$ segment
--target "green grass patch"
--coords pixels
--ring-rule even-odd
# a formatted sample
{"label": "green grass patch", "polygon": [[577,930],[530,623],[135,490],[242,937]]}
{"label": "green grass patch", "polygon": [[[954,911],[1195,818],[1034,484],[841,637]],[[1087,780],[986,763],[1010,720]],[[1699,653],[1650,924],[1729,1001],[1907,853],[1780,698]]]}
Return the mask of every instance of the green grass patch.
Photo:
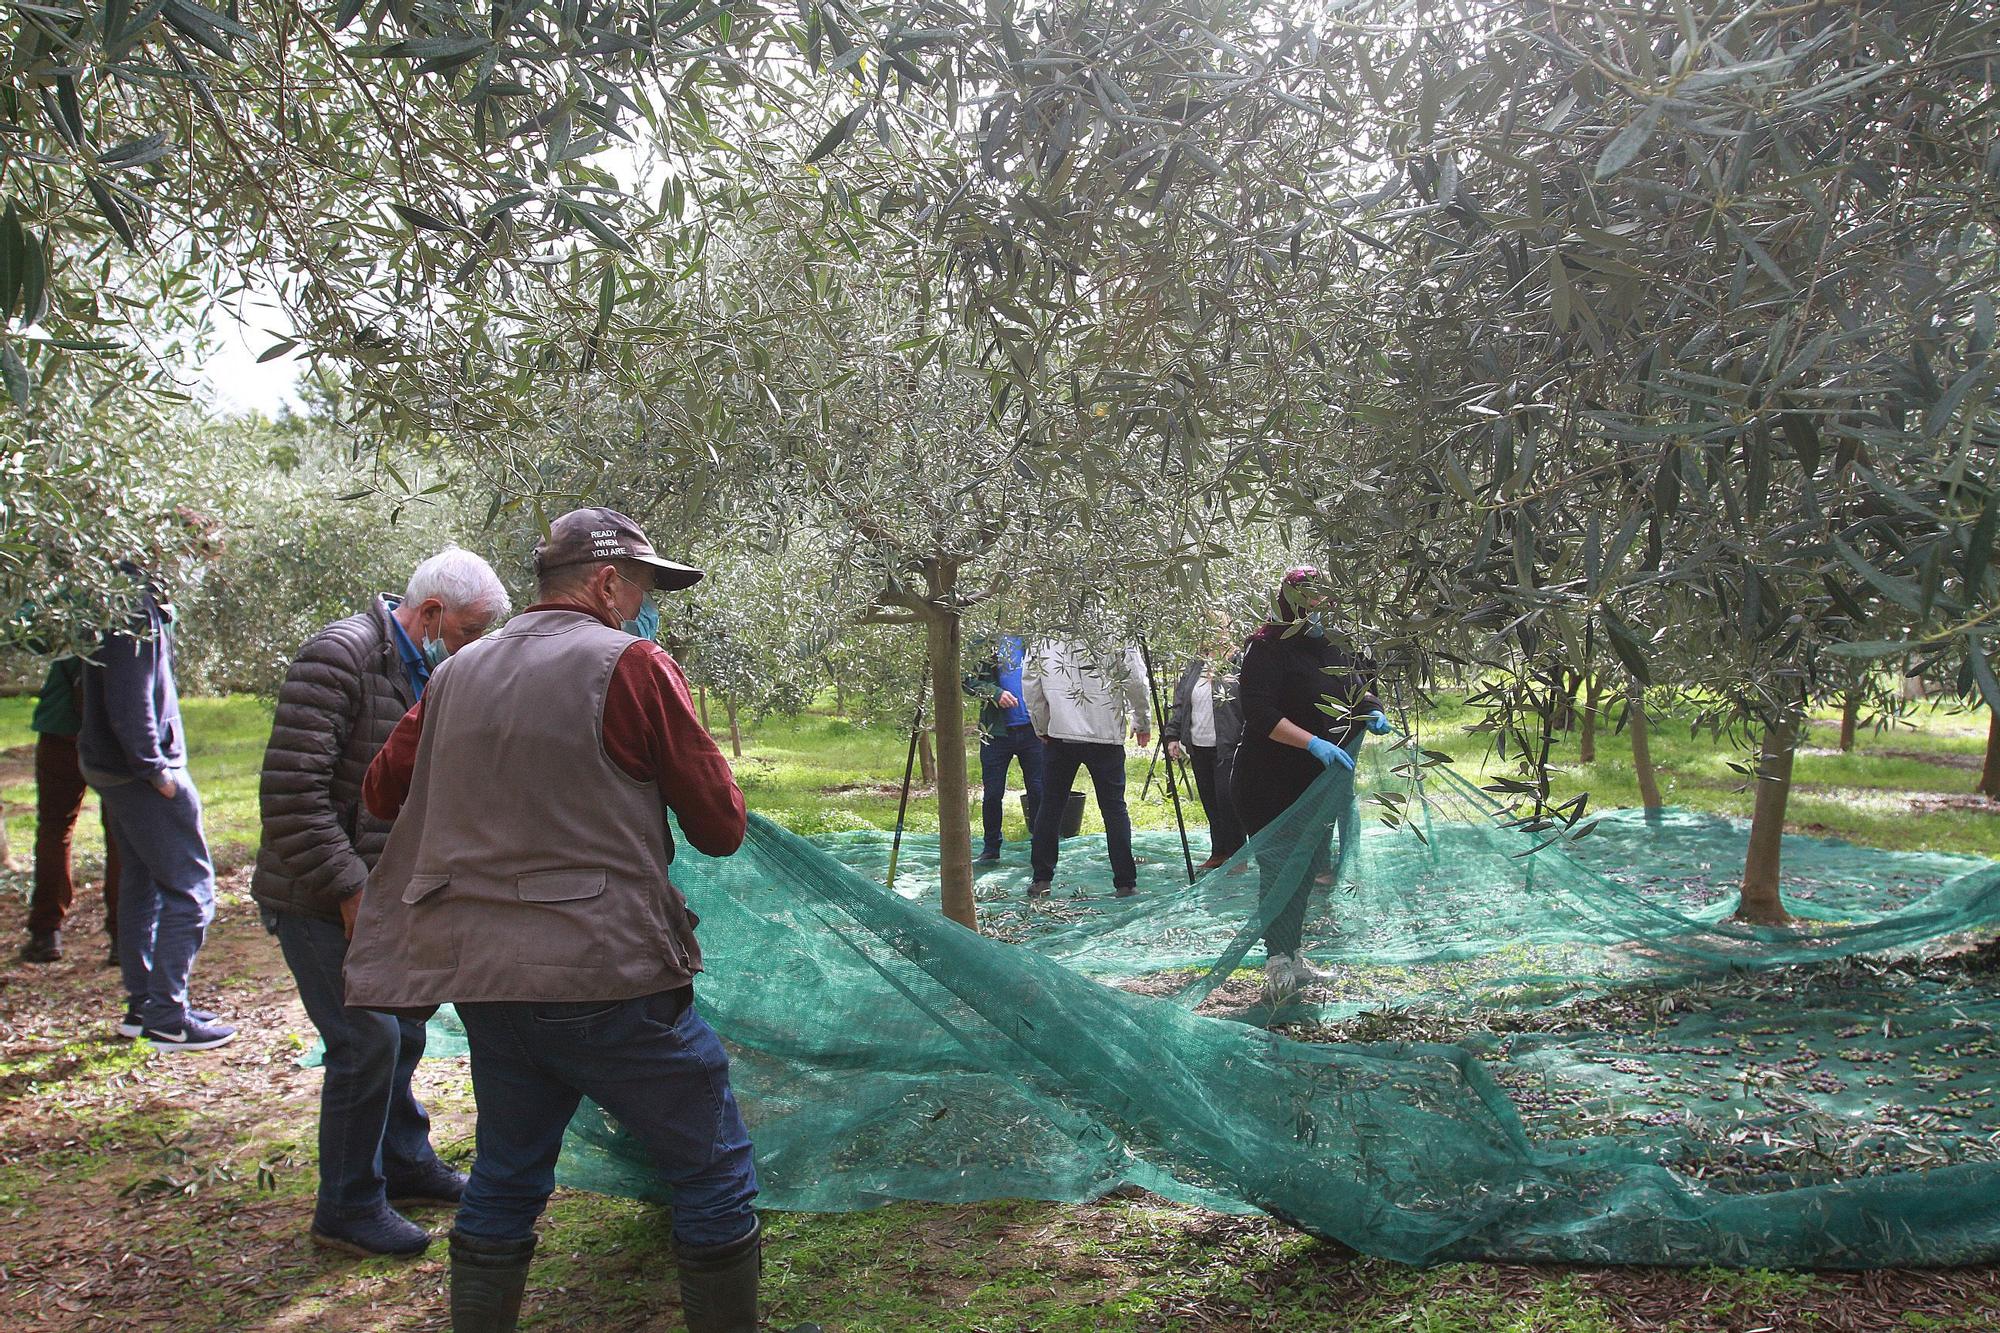
{"label": "green grass patch", "polygon": [[[1895,850],[1947,851],[2000,857],[2000,821],[1979,810],[1910,811],[1905,793],[1970,794],[1985,747],[1984,715],[1924,704],[1912,724],[1861,733],[1854,753],[1800,753],[1789,820],[1794,827]],[[889,726],[865,726],[816,710],[799,717],[743,720],[745,755],[734,764],[750,808],[801,835],[895,827],[908,734]],[[241,695],[183,700],[193,775],[204,799],[207,830],[218,862],[239,863],[253,854],[258,837],[257,774],[270,726],[270,702]],[[1745,778],[1727,765],[1751,759],[1727,738],[1691,732],[1687,718],[1664,715],[1653,720],[1652,748],[1667,803],[1747,819],[1754,799]],[[1639,805],[1628,734],[1601,728],[1595,763],[1581,765],[1575,733],[1559,734],[1552,752],[1558,800],[1588,790],[1593,809]],[[1478,718],[1464,703],[1448,697],[1417,721],[1424,745],[1454,755],[1457,772],[1474,781],[1512,768],[1493,754],[1487,737],[1467,731]],[[1175,822],[1160,765],[1147,792],[1148,756],[1135,753],[1128,760],[1128,804],[1136,828],[1171,829]],[[9,807],[9,834],[18,848],[33,837],[33,783],[23,779],[0,790]],[[0,699],[0,748],[29,745],[32,698]],[[935,833],[938,824],[936,797],[921,788],[908,807],[906,830]],[[94,816],[79,822],[76,847],[87,870],[101,866],[102,836]],[[1006,807],[1005,837],[1026,840],[1016,769]],[[980,820],[976,746],[968,744],[973,828]],[[1180,793],[1189,823],[1206,823],[1193,792]],[[1808,739],[1808,751],[1834,748],[1833,732],[1819,728]],[[1102,822],[1092,796],[1087,801],[1084,832],[1102,832]],[[1087,777],[1077,787],[1090,796]]]}
{"label": "green grass patch", "polygon": [[[2000,821],[1979,810],[1911,810],[1908,794],[1971,795],[1985,747],[1985,715],[1925,703],[1913,715],[1913,724],[1879,732],[1862,730],[1852,754],[1835,753],[1836,732],[1816,727],[1796,759],[1788,822],[1793,828],[1893,850],[1950,852],[2000,857]],[[1729,738],[1692,730],[1690,718],[1668,714],[1651,718],[1650,747],[1667,805],[1747,819],[1755,802],[1748,778],[1728,767],[1731,761],[1751,767],[1755,755]],[[1593,810],[1641,805],[1628,732],[1600,728],[1594,763],[1580,763],[1580,738],[1574,733],[1557,734],[1551,753],[1556,801],[1588,791]],[[1423,745],[1453,755],[1455,772],[1475,782],[1514,768],[1493,754],[1489,737],[1468,731],[1478,717],[1460,702],[1449,700],[1417,721]]]}
{"label": "green grass patch", "polygon": [[[238,864],[254,855],[259,836],[258,792],[260,764],[271,726],[271,704],[257,697],[240,696],[183,699],[183,721],[188,735],[190,772],[202,800],[212,856],[221,864]],[[30,772],[0,788],[0,799],[6,803],[9,842],[23,851],[33,846],[35,790]],[[101,875],[104,845],[96,798],[89,796],[75,832],[75,854],[87,875]],[[0,751],[33,746],[35,737],[27,727],[35,702],[31,697],[0,699]]]}

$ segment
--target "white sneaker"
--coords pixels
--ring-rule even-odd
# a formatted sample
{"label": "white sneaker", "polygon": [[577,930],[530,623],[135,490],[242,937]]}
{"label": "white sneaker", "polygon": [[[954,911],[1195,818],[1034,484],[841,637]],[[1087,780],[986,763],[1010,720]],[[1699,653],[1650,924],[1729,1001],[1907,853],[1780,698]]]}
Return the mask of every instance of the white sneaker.
{"label": "white sneaker", "polygon": [[1318,968],[1311,964],[1302,952],[1292,956],[1291,965],[1295,977],[1300,985],[1331,980],[1338,974],[1334,970]]}
{"label": "white sneaker", "polygon": [[1277,954],[1269,956],[1266,963],[1262,999],[1265,1004],[1274,1006],[1296,994],[1299,989],[1299,982],[1291,959],[1288,955]]}

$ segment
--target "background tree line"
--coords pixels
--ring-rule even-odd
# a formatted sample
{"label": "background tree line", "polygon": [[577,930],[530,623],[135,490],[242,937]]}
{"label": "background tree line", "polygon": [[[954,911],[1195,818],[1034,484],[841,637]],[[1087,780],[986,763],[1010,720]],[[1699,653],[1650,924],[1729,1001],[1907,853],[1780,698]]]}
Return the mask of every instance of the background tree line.
{"label": "background tree line", "polygon": [[[1414,691],[1463,680],[1520,772],[1501,791],[1536,835],[1586,829],[1585,803],[1551,803],[1546,740],[1559,721],[1676,700],[1741,740],[1759,797],[1742,914],[1775,919],[1776,844],[1803,707],[1888,680],[1856,664],[1911,665],[1992,707],[1996,525],[1994,323],[1998,14],[1972,0],[1767,5],[1498,3],[811,5],[286,6],[236,19],[182,0],[132,13],[60,1],[17,7],[0,154],[9,487],[5,577],[16,600],[58,575],[103,599],[102,556],[144,539],[133,507],[90,498],[163,483],[190,453],[168,373],[216,293],[251,283],[291,321],[271,350],[337,372],[343,396],[324,422],[373,463],[377,505],[439,503],[434,477],[486,502],[477,529],[521,534],[579,496],[617,493],[642,521],[759,563],[805,548],[826,558],[809,645],[867,618],[922,628],[940,713],[964,624],[1045,587],[1195,591],[1245,534],[1280,525],[1353,591],[1349,612]],[[963,789],[963,753],[940,755],[940,791]]]}

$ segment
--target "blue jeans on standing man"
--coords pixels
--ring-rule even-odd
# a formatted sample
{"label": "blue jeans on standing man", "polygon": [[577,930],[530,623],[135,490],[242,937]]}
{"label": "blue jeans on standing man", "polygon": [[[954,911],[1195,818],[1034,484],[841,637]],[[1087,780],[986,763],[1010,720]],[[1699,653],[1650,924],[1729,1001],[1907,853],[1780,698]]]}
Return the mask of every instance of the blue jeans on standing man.
{"label": "blue jeans on standing man", "polygon": [[342,924],[295,913],[266,912],[262,915],[266,928],[275,934],[308,1014],[325,1045],[319,1128],[319,1184],[316,1222],[367,1217],[383,1208],[396,1180],[411,1178],[435,1161],[428,1114],[412,1092],[411,1079],[427,1045],[424,1022],[346,1006],[342,971],[348,944]]}
{"label": "blue jeans on standing man", "polygon": [[477,1153],[455,1228],[467,1236],[496,1241],[527,1240],[554,1187],[554,1171],[566,1128],[584,1096],[598,1104],[647,1149],[660,1180],[672,1190],[672,1233],[684,1247],[714,1247],[740,1240],[753,1229],[756,1182],[749,1137],[728,1082],[728,1058],[719,1038],[693,1007],[691,987],[618,1001],[461,1003],[456,1007],[470,1043],[472,1083],[477,1107]]}
{"label": "blue jeans on standing man", "polygon": [[1059,834],[1069,791],[1080,767],[1089,771],[1103,823],[1115,889],[1136,888],[1137,871],[1132,849],[1130,817],[1125,803],[1126,755],[1123,744],[1079,742],[1050,737],[1046,743],[1043,770],[1044,799],[1035,822],[1032,846],[1032,873],[1035,883],[1052,881],[1059,855]]}
{"label": "blue jeans on standing man", "polygon": [[178,789],[172,798],[164,796],[143,778],[96,787],[111,835],[117,840],[121,861],[117,942],[128,1007],[136,1011],[143,1028],[173,1032],[186,1024],[189,977],[214,911],[214,875],[203,831],[200,798],[185,769],[168,770]]}
{"label": "blue jeans on standing man", "polygon": [[983,788],[983,854],[997,857],[1001,851],[1006,781],[1011,761],[1019,760],[1025,786],[1028,820],[1031,836],[1043,793],[1044,746],[1030,724],[1021,724],[994,734],[981,734],[979,751]]}

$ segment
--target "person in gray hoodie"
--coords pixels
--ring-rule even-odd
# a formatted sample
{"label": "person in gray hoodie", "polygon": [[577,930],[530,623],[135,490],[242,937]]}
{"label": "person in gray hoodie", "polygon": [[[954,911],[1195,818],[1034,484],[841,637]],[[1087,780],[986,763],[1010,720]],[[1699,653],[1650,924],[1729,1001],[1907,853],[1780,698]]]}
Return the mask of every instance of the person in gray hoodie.
{"label": "person in gray hoodie", "polygon": [[1049,895],[1058,858],[1060,828],[1070,786],[1080,767],[1089,771],[1104,826],[1116,897],[1136,894],[1136,864],[1132,851],[1130,818],[1125,802],[1125,743],[1128,726],[1142,748],[1151,745],[1149,681],[1139,651],[1129,646],[1101,652],[1078,640],[1046,640],[1035,644],[1022,675],[1032,727],[1045,743],[1042,799],[1033,830],[1031,899]]}

